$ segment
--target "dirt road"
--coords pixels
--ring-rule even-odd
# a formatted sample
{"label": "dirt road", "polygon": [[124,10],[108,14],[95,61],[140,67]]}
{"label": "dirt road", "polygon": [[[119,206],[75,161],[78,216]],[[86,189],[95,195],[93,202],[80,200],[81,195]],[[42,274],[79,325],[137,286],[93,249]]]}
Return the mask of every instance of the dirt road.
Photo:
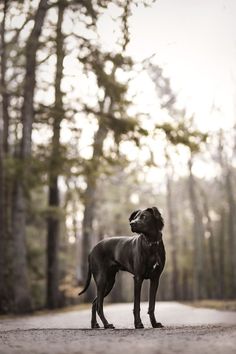
{"label": "dirt road", "polygon": [[148,319],[146,302],[142,304],[142,318],[146,329],[133,330],[132,304],[109,305],[104,308],[108,319],[117,327],[113,330],[106,330],[102,329],[94,330],[89,329],[90,323],[90,310],[76,311],[38,316],[21,317],[10,319],[0,320],[0,354],[42,354],[46,353],[57,354],[85,354],[89,353],[100,354],[147,354],[192,353],[236,354],[236,313],[196,308],[172,302],[158,303],[157,308],[158,320],[166,326],[162,329],[152,329]]}

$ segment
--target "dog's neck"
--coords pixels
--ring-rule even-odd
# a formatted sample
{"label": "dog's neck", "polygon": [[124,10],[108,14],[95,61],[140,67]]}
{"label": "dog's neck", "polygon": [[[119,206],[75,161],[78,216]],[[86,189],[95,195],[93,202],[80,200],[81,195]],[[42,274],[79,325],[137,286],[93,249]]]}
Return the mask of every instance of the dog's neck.
{"label": "dog's neck", "polygon": [[161,231],[158,231],[156,232],[145,234],[144,233],[140,235],[143,235],[146,241],[149,246],[157,245],[158,246],[162,241],[162,237],[160,237],[160,235]]}

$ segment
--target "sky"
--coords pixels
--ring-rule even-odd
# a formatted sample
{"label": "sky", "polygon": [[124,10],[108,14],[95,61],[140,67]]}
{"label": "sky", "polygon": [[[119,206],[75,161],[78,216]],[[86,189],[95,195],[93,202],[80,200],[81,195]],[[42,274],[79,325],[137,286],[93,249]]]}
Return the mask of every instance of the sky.
{"label": "sky", "polygon": [[[152,61],[164,69],[164,75],[170,78],[172,87],[177,94],[179,105],[187,110],[187,114],[194,117],[194,122],[197,128],[205,132],[217,132],[220,128],[230,132],[236,121],[236,0],[157,0],[149,7],[145,7],[141,4],[132,8],[132,15],[129,20],[130,40],[126,53],[134,58],[136,62],[140,62],[152,56]],[[154,121],[163,119],[158,109],[157,97],[154,86],[147,74],[143,73],[136,77],[133,83],[133,91],[137,93],[134,99],[137,111],[148,113]],[[119,15],[115,6],[110,5],[104,15],[100,18],[99,30],[103,45],[106,49],[116,48],[115,40],[120,35],[111,19]],[[196,159],[193,171],[198,177],[211,178],[216,174],[216,167],[209,152],[208,157]],[[176,164],[175,168],[178,175],[183,175],[187,173],[186,161],[187,157],[186,151],[182,149],[180,155],[175,157]],[[157,161],[164,155],[161,138],[158,143]],[[155,170],[149,174],[150,180],[155,180],[157,174]],[[130,153],[135,158],[136,152],[129,148]],[[140,154],[145,156],[145,150]]]}
{"label": "sky", "polygon": [[[154,61],[164,68],[165,75],[170,77],[173,87],[178,93],[179,101],[190,113],[194,113],[198,127],[204,131],[217,130],[221,127],[229,129],[234,122],[236,94],[235,92],[236,74],[235,66],[236,58],[236,0],[158,0],[150,7],[139,6],[132,9],[133,14],[130,19],[129,23],[131,38],[127,53],[137,60],[141,61],[155,54]],[[152,111],[151,106],[155,107],[153,89],[148,79],[142,76],[140,83],[141,88],[139,99],[141,108]],[[109,47],[111,46],[111,34],[112,24],[108,16],[116,16],[116,10],[112,5],[102,19],[100,28],[104,43]]]}

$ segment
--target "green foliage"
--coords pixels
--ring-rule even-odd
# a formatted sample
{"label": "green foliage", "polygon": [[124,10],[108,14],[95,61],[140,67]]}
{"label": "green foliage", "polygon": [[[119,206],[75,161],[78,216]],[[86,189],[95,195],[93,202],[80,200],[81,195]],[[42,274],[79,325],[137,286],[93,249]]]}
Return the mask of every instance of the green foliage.
{"label": "green foliage", "polygon": [[114,138],[116,143],[118,144],[125,135],[129,134],[129,135],[134,133],[137,129],[138,124],[137,120],[136,120],[132,118],[128,117],[126,118],[122,118],[118,119],[114,118],[109,122],[110,128],[114,133]]}
{"label": "green foliage", "polygon": [[190,149],[191,152],[196,152],[200,151],[201,144],[205,142],[206,142],[207,138],[208,135],[199,131],[186,126],[187,125],[183,122],[178,122],[174,124],[168,123],[158,124],[156,125],[156,129],[161,130],[165,132],[167,138],[173,145],[182,144],[186,146]]}
{"label": "green foliage", "polygon": [[[115,72],[117,68],[121,68],[124,70],[130,70],[133,63],[130,57],[124,57],[121,53],[115,54],[108,52],[102,52],[99,48],[90,46],[88,54],[82,57],[80,55],[79,60],[84,64],[84,68],[87,72],[92,71],[96,75],[98,88],[104,88],[105,92],[105,96],[109,97],[115,102],[122,102],[124,96],[127,91],[127,85],[119,82],[115,76]],[[106,70],[106,64],[112,64],[112,70],[108,73]]]}

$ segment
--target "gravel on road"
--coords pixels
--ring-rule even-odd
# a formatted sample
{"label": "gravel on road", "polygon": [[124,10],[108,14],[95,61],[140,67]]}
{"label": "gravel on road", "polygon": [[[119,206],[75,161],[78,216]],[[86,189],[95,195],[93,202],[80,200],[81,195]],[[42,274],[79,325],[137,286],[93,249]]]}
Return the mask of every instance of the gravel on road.
{"label": "gravel on road", "polygon": [[[172,302],[174,303],[158,303],[157,311],[159,320],[166,326],[162,329],[153,329],[150,325],[147,314],[142,313],[143,322],[146,328],[137,330],[133,329],[132,304],[109,305],[105,307],[106,315],[116,325],[117,329],[99,329],[93,330],[89,329],[91,311],[87,310],[37,316],[17,317],[13,319],[0,319],[0,354],[109,354],[170,354],[175,353],[200,354],[236,354],[236,313],[196,308]],[[147,304],[142,304],[143,310],[147,310]]]}

